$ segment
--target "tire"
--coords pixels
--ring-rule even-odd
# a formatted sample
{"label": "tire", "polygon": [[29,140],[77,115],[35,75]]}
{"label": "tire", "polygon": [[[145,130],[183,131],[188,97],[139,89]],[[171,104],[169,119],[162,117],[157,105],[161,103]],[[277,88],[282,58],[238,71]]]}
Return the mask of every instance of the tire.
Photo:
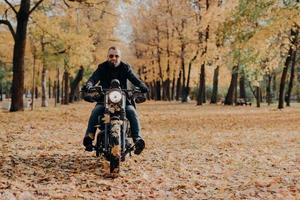
{"label": "tire", "polygon": [[110,160],[110,173],[118,173],[120,172],[120,168],[121,150],[120,135],[121,127],[119,123],[112,123],[111,134],[111,139],[110,141],[111,145]]}
{"label": "tire", "polygon": [[111,155],[110,160],[110,173],[118,174],[120,171],[120,156],[115,156]]}
{"label": "tire", "polygon": [[96,157],[99,157],[100,155],[100,143],[99,139],[100,137],[98,133],[97,137],[96,146]]}
{"label": "tire", "polygon": [[104,132],[102,131],[101,131],[97,134],[96,143],[96,155],[98,158],[103,150],[102,149],[104,144],[102,143],[104,143],[103,136]]}

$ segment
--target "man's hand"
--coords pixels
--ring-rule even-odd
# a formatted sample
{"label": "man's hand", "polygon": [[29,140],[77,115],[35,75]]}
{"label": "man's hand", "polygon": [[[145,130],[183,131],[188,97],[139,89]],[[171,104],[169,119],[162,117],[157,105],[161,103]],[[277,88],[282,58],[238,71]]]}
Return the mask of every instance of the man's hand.
{"label": "man's hand", "polygon": [[93,83],[88,81],[85,86],[86,87],[86,91],[89,92],[90,92],[90,91],[93,87]]}
{"label": "man's hand", "polygon": [[149,89],[145,86],[142,85],[139,87],[141,92],[144,93],[148,93],[149,91]]}

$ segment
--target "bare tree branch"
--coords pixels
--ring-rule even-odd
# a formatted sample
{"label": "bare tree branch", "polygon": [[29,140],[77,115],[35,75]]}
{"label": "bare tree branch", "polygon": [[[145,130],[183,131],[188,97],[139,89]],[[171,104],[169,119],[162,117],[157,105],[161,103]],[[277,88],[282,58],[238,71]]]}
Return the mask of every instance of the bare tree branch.
{"label": "bare tree branch", "polygon": [[100,2],[94,3],[89,3],[88,1],[84,0],[68,0],[71,2],[76,2],[87,5],[87,6],[91,6],[91,7],[95,5],[98,5],[109,2],[108,0],[98,1]]}
{"label": "bare tree branch", "polygon": [[13,5],[7,0],[4,0],[14,12],[17,16],[17,12]]}
{"label": "bare tree branch", "polygon": [[29,16],[41,3],[45,0],[39,0],[32,8],[29,12]]}
{"label": "bare tree branch", "polygon": [[64,4],[69,8],[72,7],[65,1],[67,0],[63,0]]}
{"label": "bare tree branch", "polygon": [[2,16],[2,18],[3,18],[7,19],[7,15],[9,8],[5,10]]}
{"label": "bare tree branch", "polygon": [[0,24],[4,24],[7,25],[15,41],[16,36],[15,32],[10,22],[11,21],[5,20],[1,20],[0,18]]}

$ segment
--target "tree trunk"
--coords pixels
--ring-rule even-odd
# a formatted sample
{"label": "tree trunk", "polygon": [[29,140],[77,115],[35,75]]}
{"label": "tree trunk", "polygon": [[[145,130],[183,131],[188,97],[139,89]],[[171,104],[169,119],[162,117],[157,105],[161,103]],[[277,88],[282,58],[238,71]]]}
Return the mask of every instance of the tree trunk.
{"label": "tree trunk", "polygon": [[39,91],[37,86],[35,86],[35,99],[38,99],[39,97]]}
{"label": "tree trunk", "polygon": [[196,53],[190,61],[189,63],[188,72],[187,79],[187,83],[184,89],[183,93],[183,97],[182,102],[187,102],[189,96],[190,90],[190,82],[191,72],[192,64],[196,59],[198,55],[199,51],[199,48]]}
{"label": "tree trunk", "polygon": [[224,104],[227,105],[233,105],[235,89],[237,84],[238,74],[238,66],[234,66],[232,70],[232,75],[230,84],[227,94],[225,98],[225,100]]}
{"label": "tree trunk", "polygon": [[42,97],[41,106],[44,107],[48,107],[48,103],[47,86],[47,70],[45,56],[45,45],[44,38],[42,35],[40,39],[41,49],[43,54],[42,63],[42,74],[41,79],[42,93]]}
{"label": "tree trunk", "polygon": [[206,0],[206,10],[208,10],[210,5],[209,2],[209,0]]}
{"label": "tree trunk", "polygon": [[160,85],[164,83],[163,79],[163,75],[161,62],[161,58],[160,41],[160,33],[159,26],[156,26],[156,30],[157,36],[156,34],[157,43],[157,47],[156,45],[157,51],[157,60],[159,72],[159,79],[161,80],[157,80],[156,83],[156,98],[157,96],[156,100],[162,100],[161,93],[161,88],[162,86]]}
{"label": "tree trunk", "polygon": [[2,81],[0,81],[0,101],[3,101],[3,90]]}
{"label": "tree trunk", "polygon": [[155,92],[155,86],[154,88],[155,84],[155,81],[152,81],[150,84],[150,98],[153,100],[155,100],[155,95],[156,97]]}
{"label": "tree trunk", "polygon": [[60,98],[61,100],[61,104],[64,104],[64,86],[65,82],[64,84],[65,80],[64,76],[66,75],[63,74],[61,82],[61,94]]}
{"label": "tree trunk", "polygon": [[212,92],[211,101],[210,103],[212,104],[216,104],[218,100],[218,81],[219,77],[218,79],[219,75],[219,66],[218,66],[214,69],[213,84],[213,88]]}
{"label": "tree trunk", "polygon": [[256,99],[257,107],[260,107],[261,97],[261,91],[260,87],[257,87],[256,85]]}
{"label": "tree trunk", "polygon": [[170,101],[171,101],[171,97],[170,88],[171,81],[170,78],[167,78],[166,83],[166,92],[167,100]]}
{"label": "tree trunk", "polygon": [[156,100],[160,101],[161,99],[161,84],[160,80],[157,80],[156,83]]}
{"label": "tree trunk", "polygon": [[42,88],[42,99],[41,106],[44,107],[48,107],[48,102],[47,87],[46,81],[47,71],[45,65],[43,65],[42,72],[41,84]]}
{"label": "tree trunk", "polygon": [[182,97],[181,102],[183,103],[188,102],[188,97],[190,92],[190,88],[188,86],[184,86],[186,87],[182,88]]}
{"label": "tree trunk", "polygon": [[[181,69],[182,75],[181,90],[181,94],[180,96],[182,101],[186,100],[184,99],[187,92],[186,85],[186,78],[185,63],[186,45],[185,41],[184,40],[183,34],[181,31],[179,38],[180,36],[181,48],[180,55]],[[186,20],[182,19],[181,24],[182,32],[185,28]]]}
{"label": "tree trunk", "polygon": [[238,76],[237,78],[237,83],[235,84],[234,95],[234,104],[237,105],[238,91]]}
{"label": "tree trunk", "polygon": [[279,98],[278,109],[280,109],[284,108],[284,100],[285,94],[284,96],[285,85],[288,69],[292,60],[292,56],[294,51],[292,45],[295,45],[296,41],[296,37],[298,33],[292,29],[291,31],[291,35],[292,41],[289,50],[288,55],[286,59],[282,74],[281,79],[280,85]]}
{"label": "tree trunk", "polygon": [[205,81],[206,77],[205,69],[205,65],[204,63],[203,70],[202,82],[203,84],[202,95],[203,103],[206,103],[206,79]]}
{"label": "tree trunk", "polygon": [[181,95],[182,87],[181,85],[182,73],[180,69],[179,75],[177,79],[176,90],[176,98],[175,96],[176,101],[179,101],[179,99]]}
{"label": "tree trunk", "polygon": [[153,95],[155,102],[157,99],[157,94],[158,96],[157,91],[157,86],[156,88],[157,83],[154,79],[153,82]]}
{"label": "tree trunk", "polygon": [[261,87],[259,91],[260,91],[260,102],[263,102],[263,93]]}
{"label": "tree trunk", "polygon": [[36,60],[36,56],[34,51],[33,60],[33,67],[32,82],[32,90],[31,105],[31,110],[35,109],[34,108],[34,103],[35,89],[36,85],[35,84],[35,76]]}
{"label": "tree trunk", "polygon": [[298,65],[297,70],[297,77],[298,81],[297,94],[297,102],[300,103],[300,65]]}
{"label": "tree trunk", "polygon": [[[280,86],[279,97],[279,101],[278,108],[281,109],[284,107],[284,95],[285,83],[287,75],[288,70],[288,66],[286,65],[285,64],[285,68],[284,66],[281,78]],[[286,62],[287,65],[288,60],[287,62],[287,60],[290,58],[287,58]]]}
{"label": "tree trunk", "polygon": [[[52,97],[54,100],[55,102],[56,100],[56,86],[57,84],[55,78],[53,83],[52,90]],[[55,82],[55,86],[54,84]]]}
{"label": "tree trunk", "polygon": [[206,89],[205,84],[205,66],[204,62],[201,66],[200,74],[199,79],[199,88],[197,98],[197,105],[203,105],[201,104],[205,103],[205,87]]}
{"label": "tree trunk", "polygon": [[162,100],[165,101],[167,100],[166,93],[166,81],[163,81],[162,84]]}
{"label": "tree trunk", "polygon": [[171,100],[174,100],[175,98],[175,85],[176,79],[175,74],[175,70],[174,70],[172,83],[171,96]]}
{"label": "tree trunk", "polygon": [[57,91],[57,83],[58,82],[54,81],[53,90],[54,88],[53,92],[54,102],[55,108],[57,105],[57,100],[56,102],[57,96],[56,98],[57,93],[56,89]]}
{"label": "tree trunk", "polygon": [[168,77],[163,83],[163,100],[166,101],[170,101],[170,80]]}
{"label": "tree trunk", "polygon": [[12,92],[12,101],[11,103],[10,112],[19,111],[23,111],[24,109],[23,95],[24,91],[24,62],[26,43],[26,38],[28,21],[29,17],[30,5],[30,0],[22,0],[20,6],[20,8],[17,15],[17,26],[16,30],[14,47],[13,54],[13,69]]}
{"label": "tree trunk", "polygon": [[273,81],[272,86],[272,92],[273,90],[272,94],[274,98],[275,102],[277,99],[277,90],[276,79],[276,75],[274,72],[273,77],[272,83]]}
{"label": "tree trunk", "polygon": [[52,97],[52,85],[50,77],[49,76],[48,83],[48,96],[50,100]]}
{"label": "tree trunk", "polygon": [[291,65],[290,79],[287,92],[286,97],[286,106],[290,106],[290,102],[291,94],[293,86],[293,84],[295,76],[295,69],[297,53],[297,47],[298,41],[297,43],[298,37],[297,39],[298,34],[298,31],[296,31],[295,42],[296,49],[293,50]]}
{"label": "tree trunk", "polygon": [[149,92],[146,94],[147,100],[151,100],[151,82],[150,84],[147,82],[145,83],[148,88],[149,88]]}
{"label": "tree trunk", "polygon": [[80,101],[81,100],[80,91],[80,85],[78,84],[75,90],[75,99],[74,100],[76,101]]}
{"label": "tree trunk", "polygon": [[65,70],[64,75],[64,104],[67,105],[69,104],[69,84],[70,86],[69,81],[69,75],[68,71]]}
{"label": "tree trunk", "polygon": [[267,83],[266,92],[267,92],[266,96],[266,100],[269,106],[272,102],[272,99],[271,88],[272,79],[272,75],[268,75],[267,78]]}
{"label": "tree trunk", "polygon": [[[166,70],[167,78],[165,82],[165,90],[166,100],[171,101],[171,95],[170,91],[171,77],[170,60],[171,53],[170,52],[170,41],[169,24],[167,19],[166,21],[167,38],[167,68]],[[169,3],[171,2],[168,2],[168,10],[170,5]]]}
{"label": "tree trunk", "polygon": [[181,60],[182,76],[182,84],[181,101],[183,102],[187,101],[187,94],[188,92],[186,86],[186,81],[185,64],[185,44],[186,43],[182,42],[181,47]]}
{"label": "tree trunk", "polygon": [[245,102],[247,97],[246,96],[245,83],[245,79],[244,74],[241,74],[239,81],[240,96],[240,98],[245,100]]}
{"label": "tree trunk", "polygon": [[157,95],[158,100],[161,100],[161,83],[162,85],[164,81],[163,80],[163,74],[161,62],[161,57],[160,40],[160,33],[159,26],[156,26],[157,36],[156,34],[157,43],[157,47],[156,45],[157,51],[157,60],[159,72],[159,75],[160,81],[157,80],[157,91],[159,87],[160,90],[158,94],[157,93],[158,97]]}
{"label": "tree trunk", "polygon": [[78,89],[80,81],[82,80],[84,71],[84,68],[81,66],[74,80],[72,81],[71,86],[70,99],[70,103],[73,103],[75,100],[76,98],[78,101],[78,96],[74,95],[76,94],[76,89]]}
{"label": "tree trunk", "polygon": [[57,77],[56,81],[57,79],[56,83],[57,81],[56,92],[56,103],[60,103],[60,95],[61,97],[60,90],[60,81],[59,76],[60,72],[58,67],[57,69]]}

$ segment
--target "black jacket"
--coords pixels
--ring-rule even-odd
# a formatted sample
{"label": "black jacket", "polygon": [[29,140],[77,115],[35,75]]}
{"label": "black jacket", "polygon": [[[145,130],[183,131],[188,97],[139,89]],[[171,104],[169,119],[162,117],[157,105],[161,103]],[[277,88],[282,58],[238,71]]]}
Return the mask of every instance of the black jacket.
{"label": "black jacket", "polygon": [[142,92],[148,92],[148,88],[147,87],[137,76],[132,70],[129,64],[127,64],[121,61],[118,67],[113,66],[110,62],[106,61],[98,65],[97,69],[92,75],[87,82],[86,85],[87,88],[91,87],[95,85],[100,81],[99,85],[101,85],[103,89],[109,89],[111,81],[111,80],[116,79],[117,79],[121,82],[120,83],[122,89],[127,89],[127,80],[129,80],[135,86],[140,88]]}

